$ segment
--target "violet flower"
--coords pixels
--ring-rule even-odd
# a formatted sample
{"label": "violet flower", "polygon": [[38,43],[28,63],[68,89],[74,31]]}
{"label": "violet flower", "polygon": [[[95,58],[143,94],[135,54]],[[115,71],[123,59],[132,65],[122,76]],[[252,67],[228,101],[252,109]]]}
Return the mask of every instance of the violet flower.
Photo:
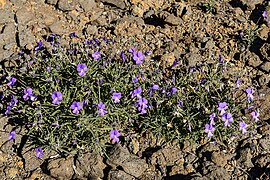
{"label": "violet flower", "polygon": [[41,159],[44,154],[44,153],[41,147],[39,147],[35,150],[36,154],[36,157]]}
{"label": "violet flower", "polygon": [[262,15],[265,21],[268,22],[269,20],[268,16],[266,11],[263,11]]}
{"label": "violet flower", "polygon": [[103,102],[99,102],[98,107],[98,114],[101,116],[103,116],[109,112],[106,110],[105,109],[105,104]]}
{"label": "violet flower", "polygon": [[33,95],[33,91],[32,88],[26,88],[24,91],[24,96],[23,97],[26,102],[30,97],[34,96]]}
{"label": "violet flower", "polygon": [[16,132],[14,131],[10,131],[12,132],[9,132],[8,140],[10,140],[8,141],[12,140],[16,138]]}
{"label": "violet flower", "polygon": [[80,76],[82,76],[82,77],[86,75],[86,73],[88,70],[87,66],[85,65],[87,64],[78,64],[77,66],[77,70]]}
{"label": "violet flower", "polygon": [[120,134],[118,131],[119,130],[111,130],[110,133],[110,139],[115,143],[119,142],[119,138]]}
{"label": "violet flower", "polygon": [[159,85],[154,84],[151,89],[152,89],[152,91],[158,90],[159,89]]}
{"label": "violet flower", "polygon": [[52,97],[52,103],[54,104],[58,104],[56,105],[60,104],[61,99],[62,101],[62,96],[61,92],[58,92],[54,91],[51,97]]}
{"label": "violet flower", "polygon": [[116,93],[113,93],[112,99],[114,100],[114,103],[119,103],[122,96],[122,94],[118,92],[114,92]]}
{"label": "violet flower", "polygon": [[93,53],[92,54],[92,58],[95,60],[99,60],[101,58],[101,54],[97,51]]}
{"label": "violet flower", "polygon": [[121,57],[124,62],[126,61],[125,55],[123,50],[121,53]]}
{"label": "violet flower", "polygon": [[173,87],[169,90],[171,90],[171,94],[174,94],[178,91],[177,88]]}
{"label": "violet flower", "polygon": [[215,130],[214,126],[210,124],[206,124],[205,127],[205,133],[209,134],[208,135],[208,137],[214,136],[213,135],[213,134]]}
{"label": "violet flower", "polygon": [[133,52],[133,60],[137,63],[135,64],[139,64],[138,65],[143,63],[144,57],[143,53],[140,51],[136,52]]}
{"label": "violet flower", "polygon": [[218,110],[219,110],[221,115],[223,115],[224,114],[226,109],[228,109],[228,107],[226,102],[221,102],[219,103],[218,104]]}
{"label": "violet flower", "polygon": [[255,121],[256,122],[260,121],[259,120],[258,116],[259,118],[259,111],[258,113],[255,109],[255,111],[251,112],[252,117]]}
{"label": "violet flower", "polygon": [[140,87],[136,88],[138,89],[133,90],[132,94],[131,92],[131,96],[132,98],[136,97],[140,98],[141,96],[140,95],[142,92],[142,88]]}
{"label": "violet flower", "polygon": [[137,108],[138,106],[138,111],[142,112],[141,113],[141,114],[145,114],[146,112],[146,110],[144,109],[148,108],[148,104],[147,106],[148,102],[149,101],[145,98],[140,98],[135,104]]}
{"label": "violet flower", "polygon": [[42,49],[42,45],[43,45],[42,41],[39,41],[36,47],[35,48],[36,52],[37,51]]}
{"label": "violet flower", "polygon": [[237,88],[240,88],[240,83],[243,81],[239,79],[238,79],[235,84],[236,84]]}
{"label": "violet flower", "polygon": [[8,87],[14,86],[16,81],[17,81],[17,79],[13,77],[12,77],[8,83],[7,84]]}
{"label": "violet flower", "polygon": [[224,122],[224,126],[228,127],[229,126],[231,125],[229,124],[233,122],[233,118],[231,114],[232,113],[224,113],[222,116],[222,121]]}
{"label": "violet flower", "polygon": [[239,128],[240,126],[239,130],[243,132],[241,133],[244,134],[247,132],[246,127],[247,129],[247,124],[243,121],[239,123]]}
{"label": "violet flower", "polygon": [[253,97],[254,90],[250,88],[247,88],[246,90],[248,101],[249,103],[254,100],[254,95]]}
{"label": "violet flower", "polygon": [[217,117],[216,113],[212,113],[210,116],[210,125],[215,125],[215,120]]}
{"label": "violet flower", "polygon": [[83,103],[79,102],[74,101],[71,106],[71,109],[73,109],[72,113],[73,112],[75,114],[79,114],[79,112],[82,108],[82,104]]}

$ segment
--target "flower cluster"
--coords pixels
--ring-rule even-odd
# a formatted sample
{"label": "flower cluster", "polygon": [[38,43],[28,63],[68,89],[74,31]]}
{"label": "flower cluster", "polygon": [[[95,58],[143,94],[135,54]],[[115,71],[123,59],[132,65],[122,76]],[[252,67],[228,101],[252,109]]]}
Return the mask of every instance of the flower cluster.
{"label": "flower cluster", "polygon": [[[13,115],[9,118],[21,119],[21,123],[29,129],[29,138],[38,143],[34,145],[37,158],[42,158],[46,148],[54,148],[58,151],[70,152],[76,149],[82,150],[100,148],[109,142],[118,143],[122,137],[130,133],[139,133],[149,131],[169,139],[182,139],[186,137],[200,138],[205,132],[207,137],[216,138],[221,134],[231,135],[235,131],[245,134],[251,133],[252,124],[247,122],[242,107],[251,107],[255,97],[255,91],[251,88],[244,89],[247,83],[242,83],[242,76],[224,78],[229,67],[221,55],[214,65],[203,64],[190,68],[180,67],[176,71],[178,60],[174,61],[172,67],[165,69],[161,67],[159,63],[153,63],[150,56],[152,52],[133,48],[120,50],[118,55],[114,50],[103,48],[104,44],[108,45],[114,41],[103,37],[99,39],[94,38],[87,41],[82,45],[75,40],[78,36],[73,32],[70,36],[71,45],[67,48],[62,48],[58,41],[59,35],[51,35],[47,41],[53,47],[48,51],[40,40],[34,50],[34,59],[28,59],[21,55],[22,62],[14,72],[5,75],[6,79],[3,85],[6,90],[0,98],[5,104],[5,115]],[[254,110],[255,105],[248,117],[256,124],[259,120],[259,109]],[[248,98],[242,101],[234,97],[235,92],[246,92]],[[16,138],[15,129],[8,133],[8,141]],[[235,82],[232,89],[231,82]],[[194,133],[194,137],[189,135]]]}

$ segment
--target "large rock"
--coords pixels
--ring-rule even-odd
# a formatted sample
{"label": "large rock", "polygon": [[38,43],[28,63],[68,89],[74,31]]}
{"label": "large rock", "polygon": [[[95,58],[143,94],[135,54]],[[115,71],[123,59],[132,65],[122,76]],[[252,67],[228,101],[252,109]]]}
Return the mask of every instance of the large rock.
{"label": "large rock", "polygon": [[123,0],[100,0],[104,3],[109,4],[117,7],[121,9],[125,9],[125,4]]}
{"label": "large rock", "polygon": [[50,160],[48,164],[48,169],[50,173],[51,176],[60,180],[62,180],[71,179],[74,173],[73,166],[73,160],[74,160],[72,156],[70,156],[66,158],[62,158],[54,160]]}
{"label": "large rock", "polygon": [[79,2],[82,8],[85,12],[88,12],[92,10],[97,7],[97,2],[96,4],[95,0],[79,0]]}
{"label": "large rock", "polygon": [[14,15],[11,11],[7,11],[3,9],[0,9],[0,18],[1,16],[0,21],[0,25],[3,24],[7,23],[14,22]]}
{"label": "large rock", "polygon": [[35,19],[35,14],[28,8],[26,7],[24,7],[20,9],[16,12],[16,16],[17,18],[18,24],[22,25],[26,25],[28,22],[33,21],[34,17]]}
{"label": "large rock", "polygon": [[77,158],[75,162],[76,170],[75,172],[78,179],[89,177],[91,177],[91,179],[96,179],[101,178],[101,180],[104,176],[103,170],[104,170],[106,166],[103,162],[103,160],[101,156],[97,154],[93,154],[87,153],[88,154],[83,154],[83,155]]}
{"label": "large rock", "polygon": [[120,166],[125,172],[137,178],[141,176],[144,172],[148,166],[145,161],[136,156],[129,153],[128,149],[121,146],[117,144],[110,152],[109,155],[109,159],[107,160],[107,164],[108,164],[114,168],[114,169]]}
{"label": "large rock", "polygon": [[255,6],[258,4],[262,4],[263,0],[241,0],[244,5],[245,5],[251,10],[255,9]]}

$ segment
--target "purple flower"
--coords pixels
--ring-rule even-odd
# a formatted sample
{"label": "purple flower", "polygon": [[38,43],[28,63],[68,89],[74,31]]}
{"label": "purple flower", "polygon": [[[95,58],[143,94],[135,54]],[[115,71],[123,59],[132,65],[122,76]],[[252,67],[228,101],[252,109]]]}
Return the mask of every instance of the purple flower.
{"label": "purple flower", "polygon": [[7,116],[10,112],[12,108],[11,106],[7,106],[6,110],[4,114]]}
{"label": "purple flower", "polygon": [[255,111],[251,112],[252,117],[255,121],[256,122],[260,121],[259,120],[258,116],[259,118],[259,111],[258,113],[255,109]]}
{"label": "purple flower", "polygon": [[55,104],[60,104],[61,99],[62,101],[62,96],[61,92],[58,92],[54,91],[51,97],[52,97],[52,103]]}
{"label": "purple flower", "polygon": [[214,136],[213,135],[213,134],[215,130],[216,129],[212,126],[214,125],[208,124],[206,124],[205,127],[205,133],[209,134],[208,135],[208,137]]}
{"label": "purple flower", "polygon": [[246,90],[248,101],[249,102],[250,102],[254,100],[254,95],[253,97],[254,90],[250,88],[247,88]]}
{"label": "purple flower", "polygon": [[148,100],[145,98],[140,98],[135,104],[137,108],[138,106],[138,111],[142,112],[141,113],[141,114],[145,114],[146,112],[146,110],[144,110],[148,107],[147,103],[148,105]]}
{"label": "purple flower", "polygon": [[118,131],[119,130],[111,130],[110,133],[110,139],[115,143],[119,142],[119,138],[120,134]]}
{"label": "purple flower", "polygon": [[226,109],[228,109],[227,103],[225,102],[220,102],[222,103],[218,103],[218,110],[219,110],[221,115],[223,115],[224,114]]}
{"label": "purple flower", "polygon": [[14,98],[14,95],[12,95],[11,102],[8,104],[12,107],[16,106],[16,105],[18,102],[18,100]]}
{"label": "purple flower", "polygon": [[98,114],[101,116],[103,116],[109,112],[106,110],[105,109],[105,104],[103,102],[99,102],[98,107]]}
{"label": "purple flower", "polygon": [[43,150],[41,150],[43,149],[39,147],[35,150],[36,154],[36,157],[41,159],[44,154]]}
{"label": "purple flower", "polygon": [[133,47],[129,49],[130,54],[131,53],[134,53],[135,52],[135,48]]}
{"label": "purple flower", "polygon": [[7,82],[7,86],[10,87],[14,85],[17,80],[16,78],[12,77],[9,82],[8,84]]}
{"label": "purple flower", "polygon": [[174,94],[178,91],[177,88],[173,87],[171,89],[171,94]]}
{"label": "purple flower", "polygon": [[43,45],[42,41],[39,41],[37,46],[35,48],[36,52],[37,51],[42,49],[42,45]]}
{"label": "purple flower", "polygon": [[122,97],[121,93],[117,92],[116,92],[114,93],[113,94],[112,98],[114,101],[114,103],[119,103],[120,101],[121,96]]}
{"label": "purple flower", "polygon": [[231,125],[229,124],[233,122],[233,118],[231,114],[232,113],[224,113],[222,116],[222,121],[224,122],[224,126],[227,126],[225,127],[229,126]]}
{"label": "purple flower", "polygon": [[157,90],[159,89],[159,85],[156,85],[156,84],[152,86],[152,91]]}
{"label": "purple flower", "polygon": [[266,22],[268,22],[269,21],[268,16],[266,10],[265,12],[264,10],[262,15]]}
{"label": "purple flower", "polygon": [[8,140],[10,141],[11,140],[15,139],[16,135],[16,132],[14,131],[10,131],[12,132],[9,132]]}
{"label": "purple flower", "polygon": [[178,107],[183,108],[183,101],[179,100],[178,101],[177,106],[180,106]]}
{"label": "purple flower", "polygon": [[83,103],[79,102],[74,101],[71,106],[71,109],[73,109],[72,113],[73,112],[75,114],[79,114],[79,112],[82,108],[82,104]]}
{"label": "purple flower", "polygon": [[247,124],[243,121],[239,123],[239,128],[240,126],[239,130],[243,132],[241,133],[244,134],[247,132],[246,127],[247,129]]}
{"label": "purple flower", "polygon": [[125,55],[123,50],[121,53],[121,57],[124,62],[126,61]]}
{"label": "purple flower", "polygon": [[224,64],[224,61],[222,55],[219,55],[219,59],[220,63]]}
{"label": "purple flower", "polygon": [[136,52],[133,52],[133,59],[136,63],[137,64],[142,64],[144,59],[144,56],[142,52],[140,51]]}
{"label": "purple flower", "polygon": [[210,116],[210,125],[215,125],[215,122],[214,122],[216,118],[217,118],[216,113],[212,113]]}
{"label": "purple flower", "polygon": [[101,58],[101,54],[97,51],[93,53],[92,54],[92,58],[95,60],[99,60]]}
{"label": "purple flower", "polygon": [[30,97],[34,96],[33,95],[33,91],[32,88],[26,88],[24,91],[24,96],[23,97],[26,102]]}
{"label": "purple flower", "polygon": [[86,73],[88,70],[87,66],[85,65],[87,64],[78,64],[77,66],[77,70],[80,76],[82,76],[82,77],[86,75]]}
{"label": "purple flower", "polygon": [[147,51],[149,50],[145,51],[145,55],[148,56],[150,56],[152,53],[152,51]]}
{"label": "purple flower", "polygon": [[137,96],[138,98],[142,97],[139,95],[142,93],[142,89],[143,88],[139,87],[133,91],[131,97],[133,98]]}
{"label": "purple flower", "polygon": [[136,76],[133,80],[132,78],[132,81],[134,84],[138,82],[138,78]]}
{"label": "purple flower", "polygon": [[237,88],[240,88],[240,83],[243,81],[238,79],[235,84],[236,84]]}
{"label": "purple flower", "polygon": [[78,37],[75,32],[73,32],[69,34],[70,39],[71,38],[76,37]]}

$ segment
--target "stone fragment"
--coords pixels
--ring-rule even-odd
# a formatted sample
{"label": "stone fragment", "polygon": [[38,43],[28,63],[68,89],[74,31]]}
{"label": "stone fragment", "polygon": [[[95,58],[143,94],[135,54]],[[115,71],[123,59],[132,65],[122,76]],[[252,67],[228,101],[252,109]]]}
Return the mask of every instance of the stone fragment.
{"label": "stone fragment", "polygon": [[14,13],[10,12],[12,11],[7,11],[3,9],[0,9],[0,18],[1,16],[0,21],[0,25],[3,24],[7,23],[14,22]]}
{"label": "stone fragment", "polygon": [[58,0],[48,0],[45,2],[52,5],[56,5],[58,2]]}
{"label": "stone fragment", "polygon": [[261,155],[257,160],[256,158],[255,164],[258,166],[256,167],[265,168],[270,164],[270,154],[268,153],[266,154]]}
{"label": "stone fragment", "polygon": [[248,169],[254,167],[254,166],[251,159],[252,159],[252,155],[250,151],[252,151],[248,148],[243,148],[245,149],[240,150],[240,156],[238,160],[237,158],[237,163],[243,168]]}
{"label": "stone fragment", "polygon": [[62,180],[71,179],[74,173],[73,166],[73,158],[74,157],[70,156],[66,158],[55,159],[49,161],[48,165],[48,169],[50,173],[51,176],[60,180]]}
{"label": "stone fragment", "polygon": [[43,162],[43,160],[36,157],[36,154],[34,149],[30,150],[31,149],[27,150],[24,150],[23,154],[22,154],[25,161],[25,170],[27,171],[31,171],[35,170],[40,167]]}
{"label": "stone fragment", "polygon": [[[270,74],[262,74],[259,78],[258,82],[259,80],[259,85],[262,87],[268,84],[269,84],[270,80]],[[264,117],[264,119],[269,119],[270,118],[270,114],[268,114],[263,111],[263,115],[264,113],[265,115],[261,117]],[[269,108],[268,111],[269,113]]]}
{"label": "stone fragment", "polygon": [[260,57],[253,52],[247,51],[243,56],[243,61],[249,63],[247,64],[253,67],[257,67],[261,64],[262,64],[263,61],[260,60]]}
{"label": "stone fragment", "polygon": [[118,21],[116,26],[114,32],[116,35],[127,36],[134,36],[141,33],[142,29],[143,29],[144,21],[143,22],[142,18],[134,17],[126,17],[124,18],[123,18]]}
{"label": "stone fragment", "polygon": [[172,14],[168,12],[164,11],[165,12],[161,12],[159,15],[164,21],[170,25],[176,26],[182,24],[183,22],[183,20],[179,17],[175,16]]}
{"label": "stone fragment", "polygon": [[100,0],[104,3],[109,4],[117,7],[121,9],[125,9],[126,6],[123,0]]}
{"label": "stone fragment", "polygon": [[260,67],[260,68],[268,73],[270,72],[270,62],[267,62],[263,63]]}
{"label": "stone fragment", "polygon": [[229,159],[224,152],[220,151],[216,151],[212,153],[211,158],[212,162],[213,162],[218,166],[223,167],[227,164],[227,160]]}
{"label": "stone fragment", "polygon": [[258,143],[262,148],[264,150],[268,151],[270,148],[270,136],[266,135],[267,136],[262,136],[264,137],[260,138]]}
{"label": "stone fragment", "polygon": [[61,35],[67,33],[67,29],[64,27],[64,23],[61,21],[56,21],[56,22],[49,26],[50,30],[52,33]]}
{"label": "stone fragment", "polygon": [[261,4],[263,1],[264,0],[241,0],[243,4],[244,5],[245,5],[251,10],[255,9],[255,7],[257,4]]}
{"label": "stone fragment", "polygon": [[101,156],[97,154],[93,154],[87,153],[88,154],[84,154],[80,157],[77,158],[75,162],[76,169],[75,173],[77,174],[77,178],[79,179],[85,177],[91,177],[91,179],[97,178],[101,178],[101,180],[104,176],[103,169],[105,169],[106,165],[103,162],[103,160]]}
{"label": "stone fragment", "polygon": [[132,176],[123,171],[119,170],[110,170],[109,174],[108,175],[108,180],[134,180],[136,179]]}
{"label": "stone fragment", "polygon": [[79,2],[81,6],[85,12],[88,12],[92,10],[97,7],[97,2],[96,4],[95,0],[79,0]]}
{"label": "stone fragment", "polygon": [[16,14],[17,20],[19,25],[23,25],[24,26],[28,23],[34,19],[35,15],[32,11],[25,7],[23,7],[17,11]]}
{"label": "stone fragment", "polygon": [[70,11],[74,9],[75,9],[76,2],[73,0],[59,0],[58,3],[58,8],[63,11]]}
{"label": "stone fragment", "polygon": [[131,155],[128,150],[128,149],[121,146],[117,144],[110,152],[109,155],[109,159],[107,160],[107,164],[108,164],[114,168],[121,166],[124,171],[129,174],[137,178],[143,174],[147,167],[148,166],[145,161],[134,155]]}
{"label": "stone fragment", "polygon": [[24,26],[20,26],[19,29],[19,45],[20,47],[24,47],[29,44],[34,44],[35,42],[35,38],[31,30],[32,29],[26,28],[28,29],[24,29]]}
{"label": "stone fragment", "polygon": [[270,61],[270,43],[265,43],[260,49],[261,53],[263,56],[267,61]]}

